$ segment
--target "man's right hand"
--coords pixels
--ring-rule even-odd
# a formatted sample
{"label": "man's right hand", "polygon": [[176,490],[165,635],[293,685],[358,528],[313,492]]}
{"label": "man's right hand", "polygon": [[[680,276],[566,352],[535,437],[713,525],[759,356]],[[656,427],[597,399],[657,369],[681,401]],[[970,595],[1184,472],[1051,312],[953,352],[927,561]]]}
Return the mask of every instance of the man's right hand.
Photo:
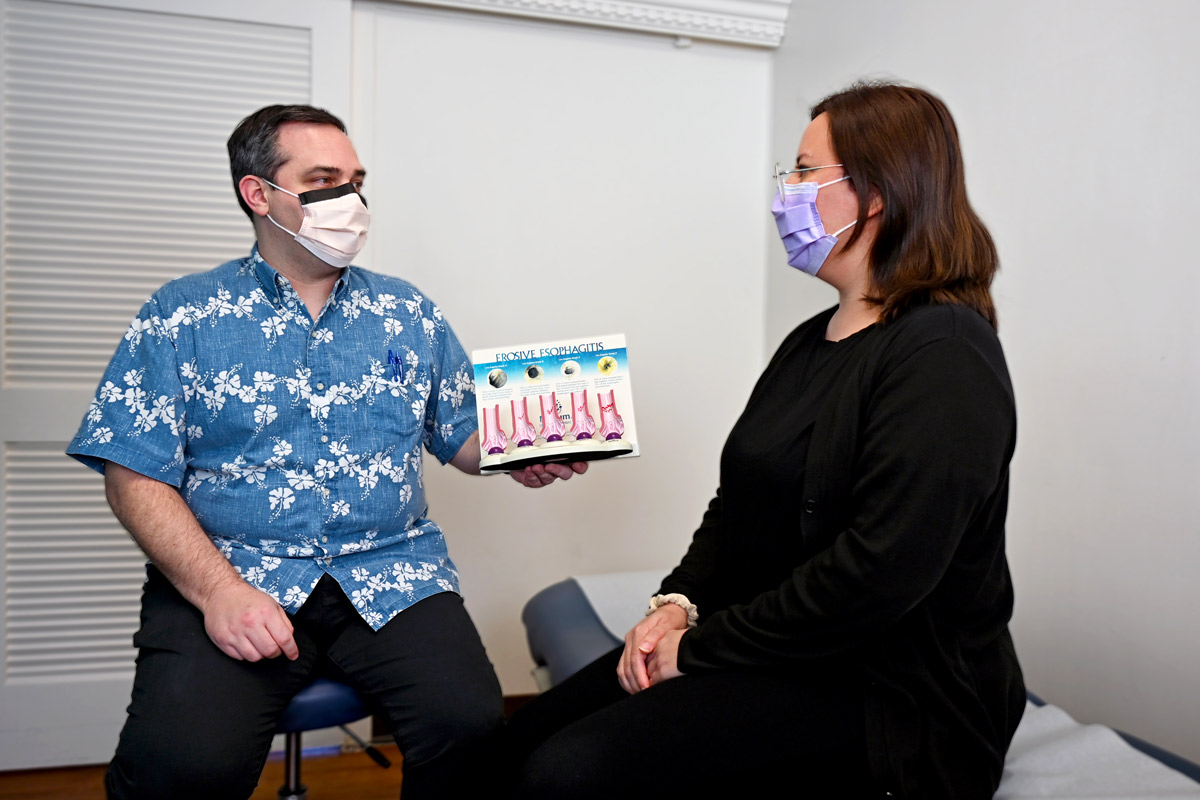
{"label": "man's right hand", "polygon": [[253,661],[285,655],[292,661],[300,655],[293,636],[293,627],[285,611],[273,598],[246,583],[211,541],[176,488],[113,462],[108,462],[105,471],[106,496],[115,514],[149,558],[185,598],[203,613],[208,637],[226,654],[235,659]]}
{"label": "man's right hand", "polygon": [[284,655],[290,660],[296,660],[300,654],[293,636],[293,627],[285,611],[273,598],[238,579],[213,592],[199,607],[203,613],[207,635],[219,649],[231,658],[253,662]]}

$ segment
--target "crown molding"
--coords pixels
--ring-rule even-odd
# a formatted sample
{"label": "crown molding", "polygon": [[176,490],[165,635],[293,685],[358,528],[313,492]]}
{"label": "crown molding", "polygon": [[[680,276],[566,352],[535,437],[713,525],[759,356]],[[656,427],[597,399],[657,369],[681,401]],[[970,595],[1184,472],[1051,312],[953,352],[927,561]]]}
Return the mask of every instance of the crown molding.
{"label": "crown molding", "polygon": [[408,3],[497,14],[526,17],[678,36],[679,46],[687,46],[692,38],[771,48],[780,46],[791,0],[604,0],[403,0]]}

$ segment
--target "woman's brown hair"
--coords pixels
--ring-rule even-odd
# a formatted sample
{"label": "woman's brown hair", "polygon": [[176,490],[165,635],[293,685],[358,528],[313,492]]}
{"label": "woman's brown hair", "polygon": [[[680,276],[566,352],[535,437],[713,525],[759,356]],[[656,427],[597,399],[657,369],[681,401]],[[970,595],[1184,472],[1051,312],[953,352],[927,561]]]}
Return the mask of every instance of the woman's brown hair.
{"label": "woman's brown hair", "polygon": [[880,321],[889,322],[911,307],[932,304],[959,304],[974,308],[995,328],[998,321],[989,288],[999,264],[993,238],[971,207],[967,197],[963,165],[956,126],[944,102],[922,89],[882,83],[858,83],[817,103],[811,110],[811,119],[827,113],[833,147],[857,191],[859,208],[857,224],[847,244],[853,243],[862,232],[872,197],[882,201],[876,238],[869,256],[871,293],[866,300],[880,307]]}

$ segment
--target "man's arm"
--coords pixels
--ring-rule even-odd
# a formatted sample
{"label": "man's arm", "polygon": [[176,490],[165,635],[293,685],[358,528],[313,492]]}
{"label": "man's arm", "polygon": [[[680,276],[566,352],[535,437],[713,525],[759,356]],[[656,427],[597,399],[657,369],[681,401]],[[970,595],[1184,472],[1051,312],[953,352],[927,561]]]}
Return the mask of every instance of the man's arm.
{"label": "man's arm", "polygon": [[[567,480],[574,474],[584,474],[587,470],[587,462],[575,462],[570,464],[564,463],[537,464],[520,470],[516,470],[509,473],[514,480],[530,488],[539,488],[553,483],[556,479]],[[463,445],[449,463],[466,474],[479,475],[481,456],[478,432],[475,432]]]}
{"label": "man's arm", "polygon": [[177,490],[171,486],[110,461],[105,466],[105,488],[108,501],[118,519],[155,566],[168,578],[182,596],[203,612],[208,636],[223,652],[235,659],[252,661],[284,655],[293,660],[299,656],[287,614],[273,598],[247,584],[212,543]]}

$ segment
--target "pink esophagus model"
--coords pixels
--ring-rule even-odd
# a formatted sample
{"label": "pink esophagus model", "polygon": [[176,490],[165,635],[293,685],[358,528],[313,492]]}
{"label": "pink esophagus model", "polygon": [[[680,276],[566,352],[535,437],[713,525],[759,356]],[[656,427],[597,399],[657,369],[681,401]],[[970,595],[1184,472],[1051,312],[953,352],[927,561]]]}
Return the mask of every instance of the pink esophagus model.
{"label": "pink esophagus model", "polygon": [[598,393],[598,400],[602,422],[600,432],[600,437],[607,441],[620,438],[624,431],[623,420],[617,411],[615,405],[614,391],[608,391],[606,400],[604,392]]}
{"label": "pink esophagus model", "polygon": [[547,395],[540,395],[539,401],[542,419],[542,427],[541,434],[547,442],[560,442],[565,432],[565,428],[559,416],[555,391]]}
{"label": "pink esophagus model", "polygon": [[490,408],[484,408],[484,437],[482,448],[486,454],[491,455],[503,453],[507,446],[508,440],[499,422],[499,408],[498,404]]}
{"label": "pink esophagus model", "polygon": [[572,406],[572,428],[571,432],[577,440],[583,440],[590,439],[596,430],[595,422],[588,410],[587,389],[579,393],[571,392]]}
{"label": "pink esophagus model", "polygon": [[514,426],[513,439],[517,444],[517,448],[532,446],[536,433],[534,428],[528,419],[527,398],[522,397],[519,401],[515,400],[510,401]]}

